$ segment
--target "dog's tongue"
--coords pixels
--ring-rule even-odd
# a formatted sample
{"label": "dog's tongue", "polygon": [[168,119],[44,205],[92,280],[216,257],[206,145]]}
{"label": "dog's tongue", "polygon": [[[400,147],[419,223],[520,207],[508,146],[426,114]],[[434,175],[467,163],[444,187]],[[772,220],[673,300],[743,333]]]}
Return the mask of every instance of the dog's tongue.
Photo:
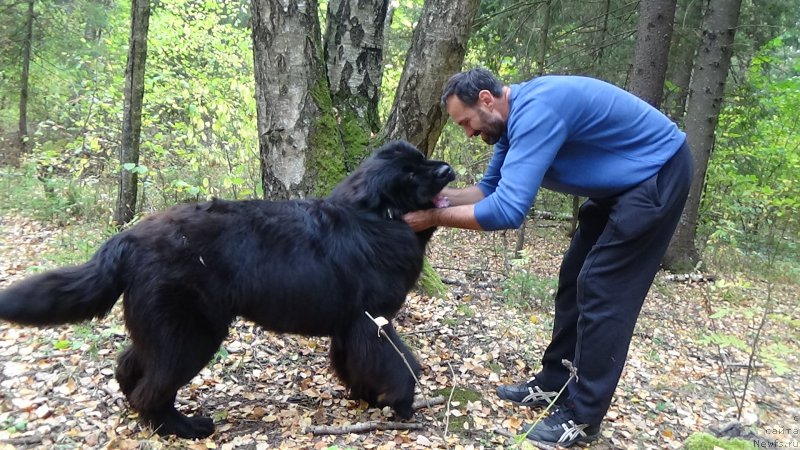
{"label": "dog's tongue", "polygon": [[437,194],[433,199],[433,203],[436,208],[445,208],[450,206],[450,202],[448,198],[445,196],[441,194]]}

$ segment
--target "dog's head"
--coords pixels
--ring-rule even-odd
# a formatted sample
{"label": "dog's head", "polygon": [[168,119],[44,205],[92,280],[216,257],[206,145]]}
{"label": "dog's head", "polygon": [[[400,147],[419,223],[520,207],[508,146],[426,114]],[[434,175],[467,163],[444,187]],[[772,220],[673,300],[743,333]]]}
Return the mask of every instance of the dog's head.
{"label": "dog's head", "polygon": [[361,208],[383,214],[390,218],[399,218],[407,212],[435,207],[434,200],[437,194],[451,181],[455,179],[455,174],[452,168],[445,162],[426,159],[417,148],[405,141],[391,141],[380,148],[368,159],[363,162],[355,171],[334,189],[331,198],[355,204]]}

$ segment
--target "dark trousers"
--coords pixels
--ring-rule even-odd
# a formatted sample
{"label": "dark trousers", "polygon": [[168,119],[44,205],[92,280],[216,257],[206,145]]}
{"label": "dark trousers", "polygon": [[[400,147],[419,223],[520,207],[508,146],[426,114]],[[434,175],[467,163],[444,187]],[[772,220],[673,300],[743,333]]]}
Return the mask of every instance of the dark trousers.
{"label": "dark trousers", "polygon": [[544,386],[557,391],[569,379],[569,371],[562,365],[562,359],[571,360],[577,369],[578,381],[569,384],[569,402],[579,423],[600,424],[608,409],[621,374],[640,310],[681,216],[692,180],[693,160],[688,144],[684,144],[656,175],[620,195],[609,198],[588,200],[580,207],[578,228],[563,259],[555,302],[555,316],[552,339],[542,359],[542,370],[535,377]]}

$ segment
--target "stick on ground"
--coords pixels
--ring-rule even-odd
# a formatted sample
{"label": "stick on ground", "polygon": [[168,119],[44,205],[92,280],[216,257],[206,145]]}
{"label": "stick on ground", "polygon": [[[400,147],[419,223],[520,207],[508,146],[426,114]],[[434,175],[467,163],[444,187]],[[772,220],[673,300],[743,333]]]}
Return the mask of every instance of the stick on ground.
{"label": "stick on ground", "polygon": [[[362,433],[380,430],[417,430],[425,428],[425,424],[419,423],[370,421],[341,426],[310,426],[304,429],[304,433],[311,433],[315,435],[339,435],[353,433]],[[443,396],[438,396],[431,398],[416,398],[412,407],[416,410],[442,404],[446,401]]]}
{"label": "stick on ground", "polygon": [[379,430],[418,430],[424,428],[424,424],[418,423],[393,422],[373,421],[368,421],[339,427],[335,426],[309,426],[304,429],[304,433],[311,433],[315,435],[339,435],[353,433],[362,433]]}

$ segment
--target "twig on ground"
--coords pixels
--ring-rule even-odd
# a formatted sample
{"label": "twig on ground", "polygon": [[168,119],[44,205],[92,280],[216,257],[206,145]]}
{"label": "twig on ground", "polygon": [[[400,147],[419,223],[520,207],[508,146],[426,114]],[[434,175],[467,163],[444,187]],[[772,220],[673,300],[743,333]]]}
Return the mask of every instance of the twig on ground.
{"label": "twig on ground", "polygon": [[[446,442],[447,433],[448,433],[450,418],[450,408],[455,389],[455,381],[452,386],[450,391],[445,414],[445,427],[443,433],[443,437]],[[454,371],[451,364],[448,361],[448,367],[449,367],[454,380],[456,379]]]}
{"label": "twig on ground", "polygon": [[29,436],[24,436],[13,438],[4,439],[0,440],[0,444],[1,443],[7,444],[15,446],[24,446],[36,444],[40,444],[44,437],[37,435],[31,435]]}
{"label": "twig on ground", "polygon": [[445,400],[443,396],[437,396],[430,398],[415,398],[412,408],[415,410],[418,410],[423,408],[427,408],[439,405],[444,404]]}
{"label": "twig on ground", "polygon": [[378,430],[382,431],[389,430],[419,430],[424,428],[424,424],[418,423],[392,422],[370,421],[368,422],[363,422],[345,426],[338,427],[334,426],[309,426],[304,429],[304,433],[311,433],[315,435],[339,435],[353,433],[361,433]]}

